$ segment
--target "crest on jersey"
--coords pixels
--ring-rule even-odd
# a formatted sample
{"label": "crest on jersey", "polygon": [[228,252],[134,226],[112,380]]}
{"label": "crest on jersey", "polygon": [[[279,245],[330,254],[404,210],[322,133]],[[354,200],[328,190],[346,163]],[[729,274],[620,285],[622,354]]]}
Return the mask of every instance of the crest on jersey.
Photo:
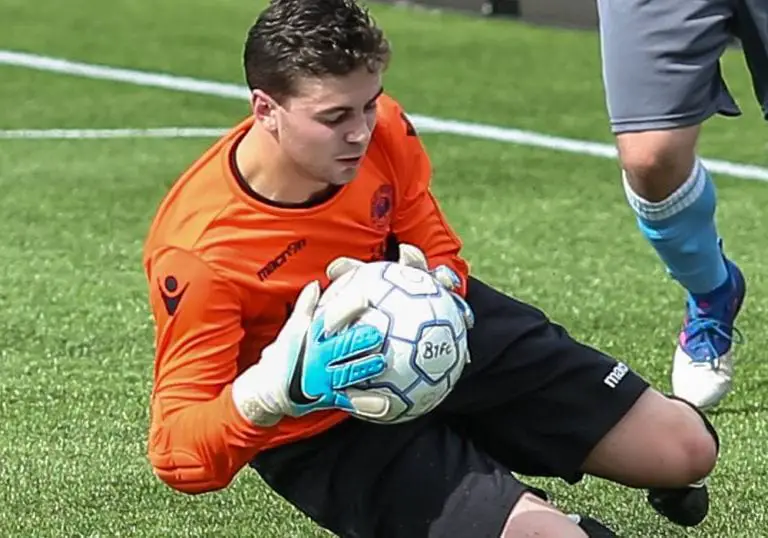
{"label": "crest on jersey", "polygon": [[372,223],[376,228],[385,229],[389,226],[393,205],[393,189],[391,185],[381,185],[374,193],[371,200],[370,214]]}

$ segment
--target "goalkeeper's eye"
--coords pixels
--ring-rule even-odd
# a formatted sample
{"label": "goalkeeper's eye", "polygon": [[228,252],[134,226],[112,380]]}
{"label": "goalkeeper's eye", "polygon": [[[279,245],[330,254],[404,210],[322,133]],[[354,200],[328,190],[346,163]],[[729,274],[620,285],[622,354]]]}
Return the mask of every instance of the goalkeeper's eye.
{"label": "goalkeeper's eye", "polygon": [[[331,127],[340,125],[349,119],[353,112],[345,111],[344,112],[340,112],[334,115],[320,117],[319,121],[324,124]],[[366,115],[375,113],[377,106],[377,101],[372,101],[365,105],[362,112]]]}
{"label": "goalkeeper's eye", "polygon": [[324,124],[330,126],[335,126],[339,125],[345,121],[347,117],[347,114],[343,113],[338,115],[330,117],[321,118],[319,121]]}

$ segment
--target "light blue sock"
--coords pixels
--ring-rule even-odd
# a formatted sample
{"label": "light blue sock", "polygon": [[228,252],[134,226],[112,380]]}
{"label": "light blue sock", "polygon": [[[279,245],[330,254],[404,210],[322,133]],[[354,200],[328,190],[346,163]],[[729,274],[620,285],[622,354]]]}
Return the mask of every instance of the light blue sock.
{"label": "light blue sock", "polygon": [[666,199],[659,202],[650,202],[637,196],[624,178],[625,192],[630,205],[636,213],[640,230],[655,249],[667,267],[669,274],[694,295],[705,294],[724,284],[729,275],[720,248],[715,222],[716,194],[714,184],[701,162],[697,160],[690,176],[681,186]]}

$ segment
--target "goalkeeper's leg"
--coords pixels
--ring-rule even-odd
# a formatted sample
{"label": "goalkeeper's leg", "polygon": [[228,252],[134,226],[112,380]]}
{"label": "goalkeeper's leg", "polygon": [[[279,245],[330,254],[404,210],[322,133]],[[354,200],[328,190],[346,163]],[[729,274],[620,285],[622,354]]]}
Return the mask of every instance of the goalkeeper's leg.
{"label": "goalkeeper's leg", "polygon": [[651,490],[649,499],[655,509],[677,524],[696,525],[707,514],[707,491],[701,482],[714,468],[720,448],[715,430],[704,415],[687,403],[663,396],[625,364],[573,339],[563,327],[553,323],[540,311],[492,289],[476,279],[469,279],[467,299],[476,316],[475,328],[469,333],[469,345],[472,361],[465,369],[462,378],[442,407],[467,418],[467,435],[487,453],[516,471],[527,475],[556,476],[574,484],[587,472],[628,486]]}
{"label": "goalkeeper's leg", "polygon": [[588,457],[583,466],[585,472],[614,480],[632,486],[648,488],[648,500],[654,509],[674,523],[685,526],[695,526],[705,518],[708,512],[708,493],[705,480],[715,466],[719,449],[719,440],[714,428],[705,415],[689,403],[673,397],[666,397],[649,388],[623,419],[605,436]]}
{"label": "goalkeeper's leg", "polygon": [[321,526],[341,537],[356,538],[498,538],[536,536],[540,538],[611,538],[613,533],[593,519],[586,517],[568,517],[547,502],[541,492],[518,481],[509,470],[435,415],[408,423],[382,426],[352,419],[318,436],[267,451],[257,456],[252,465],[270,487]]}
{"label": "goalkeeper's leg", "polygon": [[616,538],[614,532],[594,518],[575,515],[566,516],[544,500],[532,493],[525,493],[514,506],[506,522],[501,538],[535,537],[590,538]]}

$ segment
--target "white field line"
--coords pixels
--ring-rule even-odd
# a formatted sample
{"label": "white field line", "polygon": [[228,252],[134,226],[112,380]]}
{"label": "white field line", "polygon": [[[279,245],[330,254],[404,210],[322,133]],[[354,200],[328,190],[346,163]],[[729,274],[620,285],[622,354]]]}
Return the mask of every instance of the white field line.
{"label": "white field line", "polygon": [[224,128],[182,127],[165,127],[157,128],[87,129],[40,129],[0,130],[0,139],[105,139],[128,138],[211,138],[220,136],[228,131]]}
{"label": "white field line", "polygon": [[[127,128],[105,129],[16,129],[0,130],[0,139],[13,140],[22,139],[55,140],[69,139],[74,140],[91,139],[160,138],[216,138],[225,134],[231,129],[227,127],[161,127],[159,128]],[[431,128],[428,127],[421,132],[429,132]]]}
{"label": "white field line", "polygon": [[[15,66],[94,79],[117,81],[147,87],[154,87],[229,98],[246,99],[248,94],[247,89],[240,85],[203,80],[160,73],[141,71],[77,62],[33,54],[0,49],[0,64]],[[410,114],[415,126],[422,131],[437,132],[517,144],[610,159],[616,159],[616,151],[614,145],[554,136],[524,130]],[[705,165],[713,172],[743,179],[768,181],[768,168],[716,159],[704,159]],[[2,138],[11,138],[10,134]]]}

